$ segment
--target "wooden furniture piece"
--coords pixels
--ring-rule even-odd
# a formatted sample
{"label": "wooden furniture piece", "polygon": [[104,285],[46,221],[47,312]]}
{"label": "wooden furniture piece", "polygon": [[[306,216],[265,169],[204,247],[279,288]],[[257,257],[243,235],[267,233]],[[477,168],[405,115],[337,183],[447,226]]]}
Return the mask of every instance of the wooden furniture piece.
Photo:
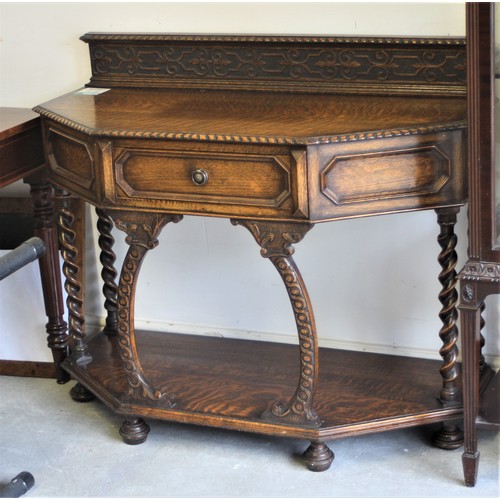
{"label": "wooden furniture piece", "polygon": [[[472,486],[476,483],[479,455],[477,447],[476,422],[478,417],[481,388],[494,376],[494,372],[485,364],[481,354],[481,348],[485,341],[480,332],[484,323],[481,315],[484,309],[484,302],[487,296],[500,293],[500,163],[495,151],[495,127],[500,127],[498,98],[495,91],[495,37],[498,52],[500,46],[498,35],[495,31],[495,3],[467,3],[468,114],[469,125],[468,152],[469,176],[469,259],[459,275],[461,292],[460,297],[461,324],[463,357],[463,373],[465,444],[463,462],[466,485]],[[498,373],[486,393],[492,400],[486,400],[484,417],[492,423],[500,424],[498,388],[499,378]]]}
{"label": "wooden furniture piece", "polygon": [[[34,108],[42,117],[45,147],[53,183],[93,204],[98,212],[108,336],[85,330],[79,266],[74,266],[72,215],[65,209],[60,217],[67,284],[70,333],[75,343],[63,366],[80,384],[125,418],[120,432],[127,444],[143,443],[150,429],[142,417],[147,417],[311,440],[304,457],[309,470],[326,470],[334,459],[326,439],[444,421],[435,443],[447,449],[461,446],[461,433],[455,422],[462,414],[457,356],[456,262],[454,225],[465,196],[465,138],[466,126],[465,45],[463,39],[394,39],[313,37],[93,34],[81,38],[90,45],[92,76],[89,86]],[[319,348],[311,301],[293,257],[294,247],[317,222],[426,209],[438,211],[440,255],[442,362]],[[266,258],[277,268],[288,293],[297,327],[299,346],[137,331],[134,326],[134,300],[139,271],[145,255],[158,244],[158,235],[166,224],[179,222],[185,214],[228,218],[249,230]],[[117,285],[111,230],[113,222],[125,235],[129,246]]]}
{"label": "wooden furniture piece", "polygon": [[[57,228],[54,218],[54,206],[52,196],[52,188],[48,180],[43,148],[40,119],[37,114],[28,109],[1,107],[0,112],[0,188],[22,179],[30,185],[35,224],[35,235],[43,240],[46,248],[45,253],[39,260],[44,301],[48,322],[46,326],[48,346],[51,348],[56,367],[55,374],[58,382],[63,383],[69,380],[68,374],[59,367],[68,352],[68,334],[67,325],[64,319],[64,307],[59,264]],[[46,367],[42,367],[43,374],[47,375]]]}

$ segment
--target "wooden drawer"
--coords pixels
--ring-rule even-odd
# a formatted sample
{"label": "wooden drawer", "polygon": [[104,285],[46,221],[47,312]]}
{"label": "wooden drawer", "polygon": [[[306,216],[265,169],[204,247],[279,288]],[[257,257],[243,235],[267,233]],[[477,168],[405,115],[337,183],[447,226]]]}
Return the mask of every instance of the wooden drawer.
{"label": "wooden drawer", "polygon": [[[131,147],[122,148],[118,145],[114,151],[113,165],[116,202],[142,208],[159,208],[187,213],[200,213],[218,215],[253,215],[292,216],[297,209],[297,191],[299,182],[296,157],[288,151],[272,152],[256,152],[186,150]],[[302,178],[305,185],[305,172]]]}

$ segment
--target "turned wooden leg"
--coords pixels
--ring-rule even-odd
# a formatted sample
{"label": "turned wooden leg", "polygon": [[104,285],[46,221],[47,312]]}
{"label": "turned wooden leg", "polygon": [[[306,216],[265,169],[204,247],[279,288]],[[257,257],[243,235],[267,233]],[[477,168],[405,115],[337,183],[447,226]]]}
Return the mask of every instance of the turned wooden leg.
{"label": "turned wooden leg", "polygon": [[316,472],[321,472],[329,469],[334,459],[334,454],[323,441],[312,441],[310,445],[303,455],[306,466],[309,470]]}
{"label": "turned wooden leg", "polygon": [[150,428],[148,424],[142,419],[137,417],[130,417],[125,419],[121,427],[120,426],[119,432],[123,439],[125,443],[132,445],[140,444],[146,441]]}
{"label": "turned wooden leg", "polygon": [[113,250],[114,239],[111,233],[113,226],[112,220],[104,210],[96,208],[96,212],[98,216],[97,228],[99,232],[99,236],[98,243],[101,250],[100,259],[102,266],[101,276],[104,282],[103,289],[105,300],[104,306],[107,312],[106,324],[102,332],[108,335],[117,335],[117,287],[116,280],[117,272],[114,266],[116,256]]}
{"label": "turned wooden leg", "polygon": [[301,241],[305,235],[314,225],[307,223],[276,223],[240,220],[231,220],[234,225],[240,224],[248,229],[261,247],[261,255],[272,262],[280,274],[287,290],[294,314],[299,339],[300,353],[300,361],[299,380],[294,394],[288,402],[276,402],[262,415],[264,419],[318,427],[321,422],[313,407],[314,391],[317,384],[318,372],[318,347],[316,329],[312,307],[304,282],[291,256],[294,251],[292,244]]}
{"label": "turned wooden leg", "polygon": [[[459,208],[436,209],[440,231],[438,240],[441,250],[438,259],[442,269],[439,275],[439,280],[442,286],[439,297],[442,307],[439,315],[443,325],[439,333],[441,339],[443,343],[440,352],[443,362],[440,371],[443,381],[439,399],[444,406],[460,406],[460,391],[458,383],[459,372],[457,362],[459,352],[457,347],[458,337],[457,321],[458,315],[457,307],[458,295],[456,288],[457,282],[456,266],[457,260],[456,247],[457,239],[454,233],[454,227],[456,223]],[[445,422],[439,431],[434,434],[433,439],[434,444],[443,449],[455,449],[463,446],[463,432],[457,424]]]}
{"label": "turned wooden leg", "polygon": [[64,306],[59,259],[57,227],[55,221],[53,197],[53,190],[44,175],[38,175],[25,180],[29,183],[35,222],[35,235],[41,238],[44,242],[46,250],[39,260],[42,287],[46,314],[49,320],[46,325],[47,339],[47,345],[51,349],[56,368],[56,381],[61,384],[69,382],[69,375],[60,366],[69,353],[68,341],[69,337],[67,324],[64,320]]}
{"label": "turned wooden leg", "polygon": [[148,380],[141,365],[137,351],[134,321],[134,313],[135,293],[140,267],[147,252],[158,245],[158,237],[162,228],[169,222],[179,222],[183,216],[174,215],[125,211],[120,210],[109,212],[114,220],[117,228],[127,233],[126,241],[129,245],[129,249],[123,263],[118,288],[118,304],[117,308],[118,322],[118,330],[120,354],[129,387],[128,395],[155,400],[162,399],[165,404],[173,405],[173,399],[162,390],[154,387]]}

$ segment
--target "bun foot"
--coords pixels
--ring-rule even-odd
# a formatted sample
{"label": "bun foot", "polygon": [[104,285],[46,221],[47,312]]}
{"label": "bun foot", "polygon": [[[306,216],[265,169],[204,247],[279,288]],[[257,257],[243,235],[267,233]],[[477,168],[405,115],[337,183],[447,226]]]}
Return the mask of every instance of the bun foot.
{"label": "bun foot", "polygon": [[450,424],[443,424],[441,428],[432,436],[432,441],[434,445],[442,449],[449,450],[454,450],[460,448],[464,443],[464,434],[458,425]]}
{"label": "bun foot", "polygon": [[76,383],[76,384],[70,391],[70,395],[73,400],[77,402],[87,402],[91,401],[95,399],[95,395],[82,385],[80,383]]}
{"label": "bun foot", "polygon": [[140,444],[146,441],[150,428],[148,424],[142,419],[137,417],[132,417],[124,420],[123,424],[120,428],[119,432],[123,439],[126,444],[135,445]]}
{"label": "bun foot", "polygon": [[321,472],[329,469],[334,458],[334,454],[328,447],[325,443],[321,442],[311,442],[311,444],[308,448],[303,455],[307,469],[317,472]]}

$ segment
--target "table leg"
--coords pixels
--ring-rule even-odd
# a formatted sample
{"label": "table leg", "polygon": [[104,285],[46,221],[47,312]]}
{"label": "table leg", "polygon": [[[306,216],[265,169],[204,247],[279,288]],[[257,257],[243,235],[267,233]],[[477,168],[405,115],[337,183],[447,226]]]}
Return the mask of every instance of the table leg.
{"label": "table leg", "polygon": [[[443,325],[439,333],[443,344],[440,351],[443,361],[440,371],[443,381],[439,399],[444,406],[457,406],[461,405],[460,396],[460,390],[458,385],[459,371],[457,363],[459,351],[457,346],[458,338],[457,320],[458,316],[457,306],[458,294],[456,289],[457,281],[456,265],[457,261],[456,246],[457,238],[453,230],[457,220],[458,207],[436,209],[440,231],[438,240],[441,250],[438,259],[442,269],[439,275],[439,280],[442,286],[439,297],[442,307],[439,315]],[[463,446],[463,432],[456,423],[444,422],[440,430],[435,433],[433,437],[434,444],[443,449],[455,449]]]}
{"label": "table leg", "polygon": [[61,252],[64,260],[63,269],[63,273],[65,277],[65,289],[67,293],[67,300],[69,331],[72,342],[71,356],[76,359],[79,364],[85,364],[91,361],[88,351],[85,335],[85,320],[83,311],[82,284],[82,270],[78,263],[78,257],[79,249],[75,244],[76,236],[76,232],[72,229],[75,221],[75,216],[70,207],[69,200],[69,195],[66,193],[61,196],[62,204],[58,220],[60,232],[60,236]]}
{"label": "table leg", "polygon": [[102,267],[101,276],[104,282],[103,289],[105,300],[104,306],[107,312],[106,323],[103,332],[108,335],[117,335],[117,286],[116,281],[117,273],[114,264],[117,257],[113,251],[114,238],[111,233],[113,226],[112,220],[104,210],[96,208],[96,212],[98,216],[97,228],[99,232],[99,236],[98,243],[101,250],[100,256],[100,260]]}
{"label": "table leg", "polygon": [[[57,196],[61,205],[58,218],[59,237],[63,262],[63,273],[65,277],[65,289],[67,293],[66,305],[68,310],[68,317],[70,341],[71,345],[70,352],[71,357],[75,359],[78,364],[83,365],[87,364],[91,361],[85,336],[85,324],[83,294],[82,256],[84,247],[84,228],[83,219],[80,225],[73,210],[69,193],[62,190],[57,190]],[[79,402],[92,401],[96,397],[82,385],[78,383],[71,389],[70,394],[73,400]],[[75,209],[81,208],[83,211],[83,205],[80,201],[79,206],[75,205]]]}
{"label": "table leg", "polygon": [[159,233],[167,223],[180,221],[183,216],[163,214],[133,212],[120,210],[108,212],[118,228],[127,234],[126,240],[129,249],[123,263],[118,288],[118,304],[117,308],[118,322],[118,330],[120,353],[129,386],[129,396],[136,396],[153,400],[161,399],[165,402],[173,404],[173,400],[162,390],[156,388],[148,381],[140,362],[136,346],[136,340],[134,322],[134,313],[135,293],[140,267],[147,252],[157,246]]}
{"label": "table leg", "polygon": [[47,341],[48,346],[51,350],[56,367],[56,381],[61,384],[69,382],[69,375],[60,366],[68,354],[69,350],[68,342],[69,338],[67,324],[64,320],[64,305],[59,260],[57,227],[55,223],[53,192],[52,188],[44,174],[39,174],[25,180],[30,186],[30,190],[35,220],[35,235],[39,237],[44,241],[46,249],[45,253],[39,260],[42,287],[46,314],[49,320],[46,325]]}
{"label": "table leg", "polygon": [[[317,428],[321,425],[321,421],[314,409],[314,394],[318,379],[318,346],[316,329],[312,306],[304,282],[292,257],[294,251],[293,244],[300,242],[313,225],[309,223],[280,223],[240,220],[230,220],[235,225],[242,225],[250,231],[261,248],[261,255],[270,260],[279,272],[287,290],[294,314],[299,339],[300,357],[299,378],[296,390],[288,402],[275,402],[263,413],[262,418],[266,420],[296,424]],[[314,441],[305,453],[304,458],[307,466],[310,470],[321,471],[328,469],[333,461],[334,455],[323,441]]]}
{"label": "table leg", "polygon": [[479,453],[477,446],[476,421],[479,409],[479,382],[481,338],[480,337],[482,302],[477,295],[477,283],[462,282],[461,299],[460,307],[461,319],[462,353],[463,359],[462,367],[463,373],[464,428],[465,434],[464,452],[462,458],[465,482],[468,487],[476,484],[479,460]]}

